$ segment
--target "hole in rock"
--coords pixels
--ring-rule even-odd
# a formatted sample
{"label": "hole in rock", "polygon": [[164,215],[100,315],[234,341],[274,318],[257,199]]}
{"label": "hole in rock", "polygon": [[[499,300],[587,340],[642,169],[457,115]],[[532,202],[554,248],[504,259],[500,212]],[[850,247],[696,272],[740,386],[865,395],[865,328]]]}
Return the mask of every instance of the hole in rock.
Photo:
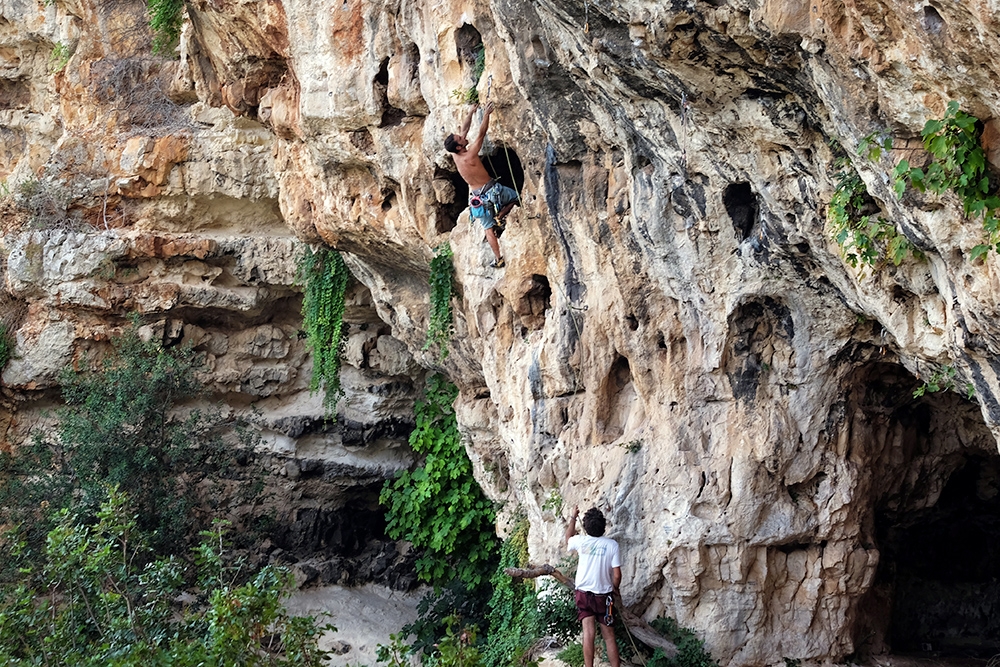
{"label": "hole in rock", "polygon": [[379,71],[375,78],[375,82],[383,86],[388,86],[389,75],[388,72],[389,58],[384,58],[381,62]]}
{"label": "hole in rock", "polygon": [[383,201],[381,205],[382,210],[386,212],[392,209],[395,203],[396,199],[396,193],[393,191],[389,191],[384,193],[383,194]]}
{"label": "hole in rock", "polygon": [[785,304],[769,297],[757,301],[748,301],[737,307],[729,317],[729,335],[724,360],[724,367],[730,380],[734,396],[743,400],[756,400],[759,386],[772,372],[782,373],[794,366],[795,354],[791,344],[794,337],[794,324],[791,313]]}
{"label": "hole in rock", "polygon": [[636,403],[636,395],[629,362],[626,357],[619,355],[613,363],[603,385],[603,414],[606,420],[603,424],[603,434],[605,442],[611,442],[621,437],[624,433],[631,412]]}
{"label": "hole in rock", "polygon": [[940,34],[946,25],[944,20],[935,7],[928,5],[923,7],[923,11],[922,24],[925,30],[934,35]]}
{"label": "hole in rock", "polygon": [[297,553],[310,554],[323,553],[331,555],[352,556],[359,554],[370,541],[384,539],[384,514],[377,505],[367,502],[367,498],[361,496],[345,508],[332,509],[304,508],[297,511],[292,521],[282,534],[277,535],[276,542],[284,548]]}
{"label": "hole in rock", "polygon": [[483,50],[483,41],[480,33],[472,24],[464,24],[455,32],[456,47],[459,60],[463,66],[472,70],[476,69],[476,62]]}
{"label": "hole in rock", "polygon": [[518,193],[522,193],[524,182],[524,172],[522,164],[514,149],[500,145],[492,154],[486,155],[486,167],[491,176],[507,187],[514,189]]}
{"label": "hole in rock", "polygon": [[853,634],[857,653],[933,654],[934,658],[988,658],[1000,652],[1000,455],[978,405],[951,391],[930,392],[915,400],[911,393],[922,383],[896,364],[874,363],[856,370],[847,393],[845,428],[850,432],[849,456],[867,471],[873,507],[862,542],[865,549],[877,548],[879,557],[873,583],[859,603]]}
{"label": "hole in rock", "polygon": [[18,79],[0,79],[0,110],[14,109],[27,106],[30,102],[31,95],[29,86],[24,80]]}
{"label": "hole in rock", "polygon": [[986,659],[1000,653],[1000,492],[1000,456],[984,454],[967,454],[948,479],[936,504],[907,518],[893,520],[883,516],[877,525],[884,558],[888,560],[885,576],[891,577],[893,597],[889,642],[894,652],[932,652],[936,655],[968,656]]}
{"label": "hole in rock", "polygon": [[737,241],[742,242],[750,236],[755,223],[758,217],[758,205],[757,198],[748,182],[739,182],[728,185],[723,194],[723,203],[730,217],[736,232]]}
{"label": "hole in rock", "polygon": [[388,99],[388,88],[389,74],[388,70],[389,62],[389,58],[384,58],[381,63],[379,71],[375,78],[373,85],[376,99],[380,101],[383,112],[380,120],[379,127],[382,128],[399,125],[407,114],[402,110],[391,105]]}
{"label": "hole in rock", "polygon": [[522,324],[530,330],[540,329],[544,324],[546,312],[550,306],[552,292],[547,276],[534,274],[527,280],[524,291],[519,299],[515,309],[516,314],[520,316]]}
{"label": "hole in rock", "polygon": [[[467,205],[469,190],[468,185],[457,172],[436,168],[434,177],[436,181],[441,181],[442,190],[449,191],[438,196],[444,199],[451,198],[451,201],[439,201],[436,207],[435,229],[438,234],[450,232],[456,226],[458,218]],[[449,182],[451,186],[450,191],[447,185]]]}

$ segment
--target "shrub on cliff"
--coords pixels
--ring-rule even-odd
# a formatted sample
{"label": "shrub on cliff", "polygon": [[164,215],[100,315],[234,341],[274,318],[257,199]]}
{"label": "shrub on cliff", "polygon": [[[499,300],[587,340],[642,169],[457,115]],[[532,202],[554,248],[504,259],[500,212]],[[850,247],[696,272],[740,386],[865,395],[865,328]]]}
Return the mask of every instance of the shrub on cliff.
{"label": "shrub on cliff", "polygon": [[453,294],[453,252],[446,241],[435,249],[435,257],[431,260],[429,281],[430,291],[430,300],[429,323],[424,350],[436,345],[439,351],[439,360],[444,361],[448,354],[448,346],[453,330],[453,315],[451,301]]}
{"label": "shrub on cliff", "polygon": [[12,356],[14,347],[14,341],[5,324],[0,323],[0,371],[2,371],[10,360]]}
{"label": "shrub on cliff", "polygon": [[500,561],[491,579],[493,593],[488,605],[488,632],[483,653],[483,663],[485,667],[503,667],[528,664],[532,660],[526,655],[542,634],[538,599],[536,594],[534,579],[515,580],[505,572],[506,568],[525,568],[529,562],[527,539],[530,527],[527,519],[522,517],[502,545],[500,551]]}
{"label": "shrub on cliff", "polygon": [[718,663],[705,649],[703,640],[699,639],[691,629],[680,626],[675,619],[668,617],[660,617],[651,622],[652,627],[677,646],[678,652],[674,658],[667,658],[659,648],[655,650],[646,667],[719,667]]}

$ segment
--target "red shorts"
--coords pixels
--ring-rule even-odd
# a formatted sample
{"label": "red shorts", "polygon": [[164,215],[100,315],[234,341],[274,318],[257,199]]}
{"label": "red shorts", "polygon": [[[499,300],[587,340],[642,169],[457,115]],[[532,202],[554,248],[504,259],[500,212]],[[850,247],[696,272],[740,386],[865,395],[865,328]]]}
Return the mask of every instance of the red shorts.
{"label": "red shorts", "polygon": [[579,620],[592,616],[596,616],[598,621],[603,623],[609,627],[613,626],[613,619],[612,612],[613,606],[611,593],[601,594],[597,594],[587,591],[579,590],[575,590],[574,596]]}

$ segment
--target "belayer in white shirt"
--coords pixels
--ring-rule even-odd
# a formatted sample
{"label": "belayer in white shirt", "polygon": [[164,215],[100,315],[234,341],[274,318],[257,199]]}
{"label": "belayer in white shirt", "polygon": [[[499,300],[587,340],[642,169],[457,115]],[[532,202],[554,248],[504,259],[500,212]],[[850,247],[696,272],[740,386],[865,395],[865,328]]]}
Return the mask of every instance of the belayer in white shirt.
{"label": "belayer in white shirt", "polygon": [[620,667],[619,655],[613,628],[613,593],[620,599],[621,566],[618,545],[615,540],[603,537],[606,523],[603,513],[595,507],[584,513],[583,524],[586,535],[576,535],[576,522],[579,515],[579,508],[574,508],[572,516],[567,526],[564,540],[568,551],[578,551],[579,562],[575,580],[575,598],[578,616],[582,623],[584,660],[585,667],[593,667],[596,635],[596,626],[600,628],[606,646],[608,659],[612,667]]}

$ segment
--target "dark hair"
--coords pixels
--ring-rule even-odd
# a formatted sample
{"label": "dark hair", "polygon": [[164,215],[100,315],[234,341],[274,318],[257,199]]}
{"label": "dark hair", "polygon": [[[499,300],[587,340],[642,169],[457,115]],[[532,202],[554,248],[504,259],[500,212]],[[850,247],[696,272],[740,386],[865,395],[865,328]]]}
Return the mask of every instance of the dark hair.
{"label": "dark hair", "polygon": [[595,508],[591,508],[584,514],[583,521],[583,525],[585,530],[589,536],[600,537],[604,535],[606,524],[605,517],[599,509]]}
{"label": "dark hair", "polygon": [[453,153],[458,153],[458,146],[455,134],[449,134],[444,141],[444,146],[447,151]]}

